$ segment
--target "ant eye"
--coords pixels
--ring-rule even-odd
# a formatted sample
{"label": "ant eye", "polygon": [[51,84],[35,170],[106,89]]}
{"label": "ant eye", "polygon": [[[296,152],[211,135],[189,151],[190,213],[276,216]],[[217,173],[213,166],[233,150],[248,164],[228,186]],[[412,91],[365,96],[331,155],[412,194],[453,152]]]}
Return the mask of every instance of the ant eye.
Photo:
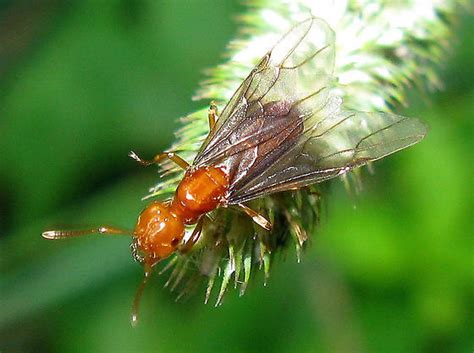
{"label": "ant eye", "polygon": [[174,248],[175,247],[180,243],[181,239],[176,237],[172,239],[171,244]]}
{"label": "ant eye", "polygon": [[144,253],[140,248],[137,238],[133,238],[131,245],[130,245],[132,257],[135,261],[141,264],[143,264],[145,261],[145,257]]}

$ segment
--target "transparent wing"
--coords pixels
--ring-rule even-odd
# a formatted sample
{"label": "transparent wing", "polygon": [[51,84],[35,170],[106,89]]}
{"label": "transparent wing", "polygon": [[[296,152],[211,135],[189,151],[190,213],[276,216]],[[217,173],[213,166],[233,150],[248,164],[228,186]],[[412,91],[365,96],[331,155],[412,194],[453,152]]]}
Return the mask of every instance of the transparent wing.
{"label": "transparent wing", "polygon": [[204,143],[194,162],[195,166],[220,164],[226,166],[229,173],[230,185],[226,200],[227,204],[238,204],[271,193],[302,187],[338,176],[354,168],[376,160],[416,143],[426,135],[426,126],[418,120],[402,117],[394,114],[341,111],[342,98],[329,96],[334,63],[334,33],[322,19],[310,18],[294,27],[266,54],[243,82],[224,109],[215,127]]}
{"label": "transparent wing", "polygon": [[[297,25],[281,38],[277,44],[266,54],[239,87],[223,110],[213,130],[205,141],[195,159],[193,164],[197,166],[219,163],[245,150],[260,144],[264,141],[272,138],[293,123],[294,114],[290,114],[290,110],[298,107],[298,111],[302,113],[308,106],[311,111],[317,110],[326,103],[334,65],[334,34],[330,27],[322,19],[310,18]],[[233,170],[233,174],[241,174],[243,170]]]}
{"label": "transparent wing", "polygon": [[[317,113],[304,121],[307,127],[299,136],[293,146],[273,160],[271,164],[259,173],[247,175],[232,186],[228,200],[229,204],[235,204],[247,201],[270,193],[299,188],[344,174],[352,169],[384,157],[419,142],[427,133],[427,126],[419,120],[386,113],[371,113],[347,111],[340,111],[339,107],[341,102],[339,98],[329,99],[328,109],[321,114]],[[275,146],[272,151],[279,150]]]}

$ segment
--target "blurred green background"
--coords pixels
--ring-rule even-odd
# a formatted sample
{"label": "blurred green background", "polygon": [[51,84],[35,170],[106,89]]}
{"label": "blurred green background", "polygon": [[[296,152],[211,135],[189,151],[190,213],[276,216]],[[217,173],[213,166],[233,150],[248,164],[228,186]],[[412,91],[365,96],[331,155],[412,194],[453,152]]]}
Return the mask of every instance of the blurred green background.
{"label": "blurred green background", "polygon": [[171,145],[178,117],[209,104],[189,100],[203,75],[202,70],[221,62],[225,45],[237,32],[234,17],[245,10],[237,1],[154,1],[150,0],[84,1],[1,1],[0,7],[0,353],[31,352],[471,352],[473,348],[473,283],[472,168],[474,97],[474,25],[472,17],[462,17],[454,30],[456,39],[442,73],[445,91],[423,95],[410,92],[410,108],[398,112],[423,118],[432,127],[428,138],[417,146],[376,164],[376,175],[364,174],[364,190],[355,198],[349,197],[337,181],[326,196],[327,210],[321,226],[299,265],[292,251],[275,262],[268,286],[263,287],[261,277],[254,278],[246,295],[240,299],[235,291],[229,291],[222,307],[202,304],[203,291],[186,303],[174,303],[174,295],[162,287],[166,277],[157,278],[144,295],[140,327],[132,329],[129,322],[130,304],[143,270],[131,260],[128,238],[105,239],[90,237],[61,242],[44,241],[39,234],[48,227],[111,224],[131,229],[143,204],[140,199],[157,179],[156,169],[142,169],[126,156],[131,149],[149,157]]}

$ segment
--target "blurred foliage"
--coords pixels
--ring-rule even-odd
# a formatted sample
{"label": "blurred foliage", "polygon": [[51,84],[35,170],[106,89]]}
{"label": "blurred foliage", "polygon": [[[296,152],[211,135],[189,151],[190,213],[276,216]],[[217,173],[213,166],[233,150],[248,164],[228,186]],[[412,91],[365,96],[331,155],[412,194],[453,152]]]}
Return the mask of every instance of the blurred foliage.
{"label": "blurred foliage", "polygon": [[275,264],[269,284],[264,288],[257,277],[243,298],[231,292],[221,308],[202,305],[203,291],[186,303],[174,303],[174,295],[161,288],[166,278],[160,277],[147,289],[142,307],[142,321],[137,329],[130,328],[129,313],[133,293],[142,276],[141,268],[131,261],[127,238],[107,239],[91,237],[63,242],[49,242],[40,238],[41,231],[52,225],[80,226],[90,224],[113,224],[131,229],[143,204],[139,199],[156,180],[155,170],[140,168],[126,156],[131,148],[148,157],[171,144],[178,117],[209,103],[190,101],[204,69],[220,62],[226,44],[236,30],[232,17],[244,10],[236,1],[143,1],[133,0],[65,2],[57,0],[5,1],[0,3],[0,290],[0,352],[212,352],[469,352],[473,350],[473,318],[472,166],[474,98],[474,67],[473,19],[466,14],[456,26],[452,56],[446,59],[443,76],[446,90],[425,96],[412,92],[410,109],[398,112],[423,118],[432,126],[428,138],[415,147],[376,164],[375,176],[364,171],[364,190],[355,197],[348,196],[339,182],[332,182],[322,226],[313,237],[312,245],[298,265],[292,252]]}

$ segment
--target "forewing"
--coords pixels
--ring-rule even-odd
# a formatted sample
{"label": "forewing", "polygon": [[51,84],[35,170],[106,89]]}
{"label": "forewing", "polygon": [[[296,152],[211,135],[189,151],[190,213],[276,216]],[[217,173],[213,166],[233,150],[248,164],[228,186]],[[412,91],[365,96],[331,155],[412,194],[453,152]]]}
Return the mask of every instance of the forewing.
{"label": "forewing", "polygon": [[332,111],[326,111],[323,117],[316,114],[305,121],[306,127],[296,143],[260,174],[241,181],[230,190],[229,204],[235,204],[243,202],[271,193],[299,188],[344,174],[352,169],[384,157],[419,142],[427,133],[426,125],[417,119],[404,117],[398,115],[385,113],[371,113],[347,111],[340,111],[336,108]]}
{"label": "forewing", "polygon": [[[244,148],[250,148],[261,143],[265,139],[271,138],[281,130],[282,122],[278,124],[271,124],[274,115],[284,116],[289,113],[289,109],[298,106],[299,111],[303,111],[307,105],[312,111],[317,110],[326,103],[334,65],[334,33],[324,20],[311,18],[298,24],[280,39],[278,43],[265,55],[251,72],[234,94],[223,110],[213,130],[203,144],[193,163],[197,166],[217,163],[239,152]],[[280,110],[272,116],[272,110],[265,109],[273,102],[281,102]],[[257,117],[265,119],[264,124],[254,124]]]}

